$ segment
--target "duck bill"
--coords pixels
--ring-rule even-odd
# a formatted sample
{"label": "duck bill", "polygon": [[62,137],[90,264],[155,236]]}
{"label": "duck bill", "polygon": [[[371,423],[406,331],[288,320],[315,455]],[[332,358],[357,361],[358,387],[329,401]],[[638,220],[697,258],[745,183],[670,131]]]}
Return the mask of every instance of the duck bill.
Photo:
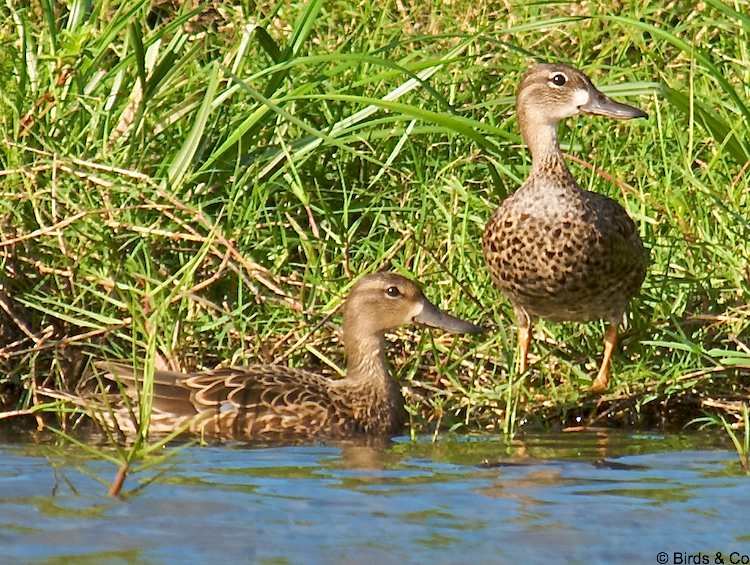
{"label": "duck bill", "polygon": [[648,114],[638,108],[622,103],[613,100],[597,90],[589,96],[589,101],[579,107],[580,111],[588,114],[604,116],[615,119],[619,119],[623,120],[637,118],[647,118]]}
{"label": "duck bill", "polygon": [[418,314],[414,316],[413,321],[423,325],[444,330],[451,333],[462,333],[477,334],[483,332],[484,328],[474,324],[452,316],[440,310],[425,299],[422,304],[422,309]]}

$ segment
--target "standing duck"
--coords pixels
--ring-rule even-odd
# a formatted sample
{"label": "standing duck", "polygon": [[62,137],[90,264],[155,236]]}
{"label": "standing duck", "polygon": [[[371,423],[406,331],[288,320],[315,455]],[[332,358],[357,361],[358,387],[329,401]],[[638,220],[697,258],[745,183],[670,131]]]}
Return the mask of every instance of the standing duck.
{"label": "standing duck", "polygon": [[[345,303],[343,317],[343,333],[347,362],[346,378],[334,380],[308,371],[273,365],[258,365],[187,374],[157,370],[154,377],[152,413],[150,429],[155,432],[169,432],[181,427],[210,436],[272,441],[317,437],[336,438],[358,435],[393,435],[400,430],[404,422],[403,398],[398,385],[390,376],[384,353],[384,332],[403,325],[417,323],[455,333],[479,333],[483,328],[444,313],[429,302],[415,283],[395,273],[381,272],[365,276],[353,286]],[[123,385],[129,397],[136,398],[141,375],[125,364],[113,362],[97,362],[96,366]],[[137,427],[132,412],[123,406],[111,412],[121,430],[132,433]]]}
{"label": "standing duck", "polygon": [[634,223],[622,206],[608,197],[580,189],[566,165],[557,140],[557,125],[563,119],[583,113],[622,119],[648,117],[642,110],[612,100],[599,91],[583,73],[571,66],[559,64],[537,64],[525,73],[518,88],[516,105],[520,131],[532,155],[532,170],[523,185],[498,208],[486,225],[482,241],[484,255],[494,282],[513,305],[518,325],[518,372],[523,373],[527,367],[534,318],[581,322],[603,319],[610,323],[604,337],[604,355],[599,371],[591,387],[595,393],[607,390],[612,352],[616,343],[618,326],[624,315],[628,302],[638,291],[645,277],[648,257]]}

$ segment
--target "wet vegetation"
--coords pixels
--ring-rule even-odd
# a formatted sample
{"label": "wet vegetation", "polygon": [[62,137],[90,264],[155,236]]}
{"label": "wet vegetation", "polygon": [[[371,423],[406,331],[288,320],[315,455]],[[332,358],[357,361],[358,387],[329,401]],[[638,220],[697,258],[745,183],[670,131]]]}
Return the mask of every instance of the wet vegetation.
{"label": "wet vegetation", "polygon": [[[388,267],[421,281],[430,300],[462,317],[492,326],[485,336],[470,338],[416,332],[393,350],[394,371],[404,385],[414,432],[495,430],[582,425],[678,426],[707,413],[740,425],[748,393],[750,302],[750,23],[746,2],[705,1],[689,8],[673,3],[550,2],[529,5],[475,2],[263,2],[73,1],[65,5],[44,0],[37,3],[7,2],[0,9],[0,391],[4,420],[25,414],[27,424],[70,428],[79,422],[78,409],[67,399],[97,358],[129,359],[147,368],[140,419],[147,428],[149,379],[154,367],[188,370],[263,362],[305,366],[329,374],[342,373],[336,310],[357,275]],[[479,236],[494,208],[524,180],[531,159],[519,140],[512,99],[521,72],[535,60],[570,62],[583,68],[606,93],[642,107],[651,119],[620,124],[594,118],[567,121],[560,134],[580,186],[616,197],[635,220],[653,261],[614,360],[611,389],[601,397],[587,392],[601,355],[602,324],[538,324],[530,371],[518,376],[513,369],[515,341],[512,311],[485,271]],[[127,449],[115,460],[130,461]]]}

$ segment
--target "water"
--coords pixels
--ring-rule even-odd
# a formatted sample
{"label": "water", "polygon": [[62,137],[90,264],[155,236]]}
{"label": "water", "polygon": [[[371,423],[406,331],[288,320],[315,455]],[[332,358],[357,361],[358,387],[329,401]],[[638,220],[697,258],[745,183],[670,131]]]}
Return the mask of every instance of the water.
{"label": "water", "polygon": [[186,448],[166,466],[144,471],[127,480],[126,491],[152,478],[151,483],[120,501],[106,497],[106,484],[114,475],[113,464],[81,457],[81,451],[41,445],[3,443],[0,447],[0,562],[7,563],[430,563],[657,563],[658,552],[667,552],[668,563],[689,563],[700,551],[714,563],[718,551],[727,564],[733,551],[740,561],[750,554],[750,478],[740,473],[734,452],[715,448],[716,436],[672,436],[612,432],[528,436],[509,444],[496,437],[443,437],[439,442],[396,440],[389,446],[324,445],[249,449],[243,446]]}

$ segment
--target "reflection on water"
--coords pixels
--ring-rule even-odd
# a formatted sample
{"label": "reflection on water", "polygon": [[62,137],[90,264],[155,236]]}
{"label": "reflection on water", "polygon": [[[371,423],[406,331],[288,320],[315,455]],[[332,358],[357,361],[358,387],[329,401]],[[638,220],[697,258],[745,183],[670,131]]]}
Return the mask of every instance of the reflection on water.
{"label": "reflection on water", "polygon": [[[115,474],[111,464],[81,458],[80,453],[51,446],[7,443],[0,445],[0,563],[205,563],[231,560],[241,563],[449,563],[559,562],[586,563],[634,562],[655,563],[658,551],[686,553],[750,552],[750,480],[738,472],[733,453],[712,448],[711,437],[613,433],[579,433],[530,436],[508,443],[497,438],[479,437],[442,438],[439,442],[398,440],[389,446],[373,447],[350,444],[248,449],[242,446],[186,448],[151,485],[122,501],[106,498],[106,483]],[[153,478],[159,470],[141,473],[127,485]]]}

